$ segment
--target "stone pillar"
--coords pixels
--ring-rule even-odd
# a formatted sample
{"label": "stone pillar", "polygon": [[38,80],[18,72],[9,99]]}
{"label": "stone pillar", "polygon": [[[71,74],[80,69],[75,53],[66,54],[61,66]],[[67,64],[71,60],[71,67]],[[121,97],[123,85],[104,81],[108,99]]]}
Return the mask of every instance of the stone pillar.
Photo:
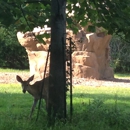
{"label": "stone pillar", "polygon": [[[27,32],[24,34],[20,32],[18,32],[17,35],[18,40],[22,47],[23,46],[25,48],[28,55],[29,63],[30,72],[30,76],[33,75],[36,77],[33,79],[37,80],[42,79],[44,75],[45,65],[46,63],[47,53],[49,45],[48,44],[46,45],[38,43],[38,42],[35,38],[35,37],[32,32]],[[47,76],[49,72],[49,62],[48,60],[48,65],[46,75]]]}

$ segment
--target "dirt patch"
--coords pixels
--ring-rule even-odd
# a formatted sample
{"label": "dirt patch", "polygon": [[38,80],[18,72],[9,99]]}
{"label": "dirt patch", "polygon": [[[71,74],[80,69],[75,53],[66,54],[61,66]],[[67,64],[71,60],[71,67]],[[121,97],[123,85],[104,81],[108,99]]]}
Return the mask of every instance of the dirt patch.
{"label": "dirt patch", "polygon": [[7,73],[0,72],[0,83],[9,84],[14,83],[18,83],[16,79],[16,75],[20,75],[20,76],[24,78],[22,79],[27,79],[29,77],[29,73],[24,72],[22,73],[23,72],[19,73],[11,73],[5,72]]}
{"label": "dirt patch", "polygon": [[73,79],[73,85],[76,85],[81,86],[79,85],[84,86],[91,86],[98,87],[102,86],[111,87],[130,87],[130,79],[121,79],[113,78],[115,79],[107,80],[101,80],[87,79]]}
{"label": "dirt patch", "polygon": [[[113,87],[111,86],[120,87],[130,87],[130,79],[120,79],[104,80],[95,80],[91,79],[77,78],[79,79],[73,78],[73,83],[74,87],[76,85],[81,86],[79,85],[84,86],[92,86],[97,87],[104,86]],[[29,73],[27,72],[25,72],[21,73],[23,72],[18,73],[14,72],[16,73],[12,73],[6,72],[7,73],[0,72],[0,83],[7,84],[18,83],[16,80],[16,75],[20,75],[23,79],[27,79],[29,77]]]}

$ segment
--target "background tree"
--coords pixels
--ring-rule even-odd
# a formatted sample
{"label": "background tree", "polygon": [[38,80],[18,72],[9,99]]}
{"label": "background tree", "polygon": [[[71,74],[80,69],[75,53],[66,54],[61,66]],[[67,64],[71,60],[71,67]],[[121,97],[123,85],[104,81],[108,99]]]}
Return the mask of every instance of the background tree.
{"label": "background tree", "polygon": [[[123,32],[124,33],[126,38],[129,38],[130,24],[129,19],[130,15],[130,9],[129,4],[130,6],[130,0],[125,1],[117,0],[91,0],[93,1],[85,0],[79,0],[81,1],[73,0],[68,0],[67,3],[67,11],[66,15],[67,19],[67,27],[72,29],[76,31],[77,30],[75,24],[79,23],[82,27],[87,25],[89,23],[88,22],[93,24],[88,28],[92,30],[93,30],[95,26],[100,27],[104,27],[110,34]],[[0,6],[1,10],[0,15],[0,20],[2,24],[6,25],[7,28],[10,24],[13,24],[19,30],[26,31],[30,29],[33,29],[33,27],[39,26],[43,27],[45,24],[49,26],[50,26],[51,6],[51,0],[27,0],[26,2],[23,0],[15,1],[17,0],[6,0],[4,1],[0,0],[1,5]],[[69,14],[72,13],[73,11],[73,15],[70,16]],[[29,28],[27,25],[27,20],[29,24]],[[25,14],[25,18],[24,19],[23,14]]]}
{"label": "background tree", "polygon": [[1,27],[0,30],[0,67],[2,68],[6,68],[23,69],[28,69],[28,65],[29,66],[27,54],[24,48],[18,43],[16,35],[16,29],[15,31],[13,27],[13,31],[11,27],[9,28],[8,29],[8,30],[3,27]]}
{"label": "background tree", "polygon": [[123,35],[121,37],[118,35],[113,35],[113,37],[110,43],[111,57],[111,65],[113,68],[115,72],[124,73],[129,73],[130,71],[130,65],[129,67],[130,61],[130,42],[125,40],[126,39],[122,39]]}
{"label": "background tree", "polygon": [[[61,56],[64,49],[61,48],[61,44],[63,43],[64,39],[63,35],[65,26],[64,25],[64,16],[63,12],[65,4],[63,0],[40,0],[40,2],[32,0],[27,0],[26,2],[23,0],[18,0],[20,1],[14,0],[0,0],[0,6],[1,10],[0,15],[0,20],[1,24],[8,28],[9,26],[13,24],[14,28],[18,30],[26,31],[28,30],[32,30],[34,27],[39,26],[43,27],[45,24],[52,27],[52,31],[51,35],[52,41],[52,50],[51,63],[51,68],[50,70],[53,75],[51,76],[53,77],[55,74],[56,78],[55,76],[54,88],[56,88],[56,92],[50,93],[53,95],[55,104],[57,100],[61,102],[56,105],[57,106],[52,106],[54,111],[56,112],[54,115],[55,117],[56,113],[64,114],[61,111],[63,107],[62,103],[63,99],[61,100],[59,98],[60,95],[63,97],[63,92],[64,80],[63,73],[59,71],[63,70],[63,63],[62,56]],[[121,32],[123,33],[125,38],[129,38],[130,30],[130,0],[125,1],[119,0],[78,0],[80,1],[74,0],[68,0],[67,3],[67,11],[66,15],[67,23],[67,28],[71,29],[76,33],[78,30],[77,23],[82,27],[86,26],[88,23],[92,23],[91,24],[88,28],[89,31],[93,31],[95,30],[95,26],[105,28],[108,32],[110,34],[116,33],[117,34]],[[55,62],[54,60],[56,56],[60,57],[59,62]],[[57,67],[56,71],[54,71],[52,67]],[[58,81],[58,79],[61,75],[61,82]],[[58,97],[54,97],[57,93]],[[57,91],[57,90],[60,86],[60,90]],[[58,105],[60,109],[58,111]],[[61,27],[62,22],[63,26]],[[54,7],[56,7],[55,9],[54,11]],[[70,17],[70,13],[72,14]],[[56,36],[59,35],[59,37]],[[63,42],[62,40],[63,37]]]}

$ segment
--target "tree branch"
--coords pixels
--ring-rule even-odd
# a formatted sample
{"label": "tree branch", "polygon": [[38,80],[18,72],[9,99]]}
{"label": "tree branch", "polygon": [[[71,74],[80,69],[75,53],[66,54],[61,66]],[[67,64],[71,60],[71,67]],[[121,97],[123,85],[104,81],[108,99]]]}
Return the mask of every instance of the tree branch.
{"label": "tree branch", "polygon": [[[47,4],[51,5],[51,2],[50,2],[46,0],[34,0],[32,1],[28,1],[22,2],[26,4],[27,3],[43,3],[45,5],[49,5]],[[12,3],[8,3],[11,4],[16,4],[16,2],[10,2]]]}

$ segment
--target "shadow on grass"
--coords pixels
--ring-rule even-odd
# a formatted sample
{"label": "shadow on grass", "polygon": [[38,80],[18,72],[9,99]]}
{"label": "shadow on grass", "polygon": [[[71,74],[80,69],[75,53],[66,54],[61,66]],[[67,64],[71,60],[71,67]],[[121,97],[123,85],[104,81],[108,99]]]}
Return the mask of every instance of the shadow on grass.
{"label": "shadow on grass", "polygon": [[[104,113],[105,108],[100,107],[100,101],[95,104],[94,106],[90,106],[89,98],[90,99],[96,99],[113,100],[113,101],[117,100],[122,101],[118,103],[119,106],[123,106],[124,110],[126,105],[122,104],[122,103],[130,100],[130,96],[121,97],[115,96],[112,94],[94,93],[96,94],[86,93],[88,94],[78,93],[78,92],[73,94],[73,104],[74,108],[73,115],[72,119],[73,118],[72,122],[65,125],[57,123],[57,124],[54,129],[55,130],[63,130],[70,129],[75,130],[84,129],[93,130],[97,129],[104,130],[118,130],[125,129],[129,128],[129,124],[125,119],[125,122],[123,122],[125,118],[126,117],[121,118],[119,121],[114,118],[112,114],[117,114],[115,115],[120,118],[120,114],[119,116],[118,113],[112,113],[109,110],[108,114],[106,110]],[[46,126],[47,123],[45,111],[40,112],[40,118],[37,123],[35,122],[37,111],[37,109],[36,109],[32,120],[28,120],[28,116],[30,112],[30,108],[31,108],[33,102],[33,98],[31,95],[27,94],[20,93],[16,93],[2,92],[4,93],[0,93],[0,121],[1,121],[0,125],[0,129],[2,128],[7,129],[11,129],[15,130],[16,129],[20,130],[25,129],[31,130],[42,129],[50,130],[51,129]],[[122,129],[117,129],[113,128],[121,121],[123,121],[121,123],[126,123],[122,127],[119,123],[119,127]],[[67,112],[69,116],[69,96],[68,94],[67,101]],[[116,120],[116,125],[110,124],[111,123],[111,119],[113,119],[112,122],[113,124],[113,120],[114,120],[114,124]],[[107,102],[107,105],[112,105],[112,103]],[[109,123],[108,121],[108,116],[110,119]],[[130,104],[127,103],[127,104],[130,108]],[[106,124],[105,120],[106,121],[108,122]],[[113,103],[115,106],[115,102]],[[128,125],[127,127],[126,122]],[[113,129],[110,128],[112,127]]]}
{"label": "shadow on grass", "polygon": [[[11,110],[15,113],[16,112],[20,113],[19,112],[27,111],[24,113],[28,113],[28,115],[29,115],[31,107],[32,107],[33,101],[33,97],[29,94],[28,93],[24,94],[22,92],[20,93],[6,93],[8,92],[1,93],[0,91],[0,113],[5,111],[6,110]],[[124,104],[130,107],[130,102],[129,104],[130,99],[130,95],[124,96],[113,94],[98,93],[91,93],[87,92],[89,93],[74,93],[73,96],[73,101],[74,105],[78,106],[79,105],[83,103],[84,102],[86,102],[86,106],[89,102],[89,100],[100,99],[98,100],[108,101],[107,104],[110,105],[114,104],[117,100],[119,106],[123,105],[122,106],[123,108]],[[69,95],[68,93],[67,100],[67,104],[69,104]],[[43,99],[42,103],[44,108],[45,108],[45,103]],[[19,109],[17,112],[16,109]],[[37,105],[38,107],[38,104]]]}
{"label": "shadow on grass", "polygon": [[[33,103],[33,98],[30,94],[16,93],[11,93],[3,92],[5,93],[0,93],[0,116],[8,113],[10,116],[10,114],[13,115],[11,114],[18,115],[23,115],[23,116],[28,118],[30,113],[31,108]],[[36,117],[38,109],[38,103],[37,106],[34,112],[34,116]],[[45,103],[43,100],[41,103],[41,106],[44,110],[45,108]]]}

